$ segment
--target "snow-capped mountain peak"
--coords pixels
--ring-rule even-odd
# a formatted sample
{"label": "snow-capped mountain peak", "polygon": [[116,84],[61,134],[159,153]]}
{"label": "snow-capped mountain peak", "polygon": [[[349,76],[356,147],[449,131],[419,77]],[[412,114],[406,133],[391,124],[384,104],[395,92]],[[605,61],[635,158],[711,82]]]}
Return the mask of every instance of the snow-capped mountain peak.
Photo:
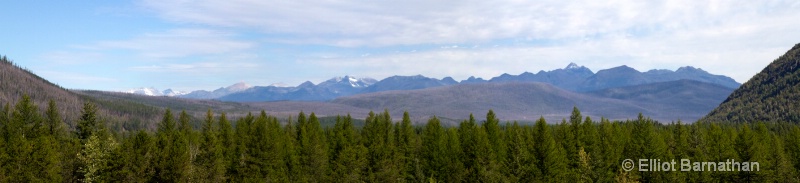
{"label": "snow-capped mountain peak", "polygon": [[188,94],[188,92],[182,91],[176,91],[171,89],[167,89],[162,92],[162,95],[166,96],[170,96],[170,97],[183,95]]}
{"label": "snow-capped mountain peak", "polygon": [[564,69],[570,70],[568,69],[580,69],[581,67],[582,66],[578,66],[576,63],[572,62]]}
{"label": "snow-capped mountain peak", "polygon": [[162,91],[159,90],[154,87],[140,87],[142,88],[138,88],[122,91],[124,93],[136,94],[140,95],[153,96],[175,96],[187,94],[187,92],[180,91],[176,91],[171,89],[169,89]]}
{"label": "snow-capped mountain peak", "polygon": [[279,87],[289,87],[291,86],[287,84],[282,82],[277,82],[279,83],[273,83],[268,86]]}
{"label": "snow-capped mountain peak", "polygon": [[335,77],[328,80],[322,83],[319,84],[322,85],[349,85],[350,87],[357,88],[364,88],[369,86],[377,82],[377,80],[370,78],[358,78],[354,76],[351,76],[347,75],[343,77]]}
{"label": "snow-capped mountain peak", "polygon": [[227,87],[225,87],[226,90],[230,92],[236,92],[246,90],[253,87],[243,82],[238,82],[240,83],[237,83]]}

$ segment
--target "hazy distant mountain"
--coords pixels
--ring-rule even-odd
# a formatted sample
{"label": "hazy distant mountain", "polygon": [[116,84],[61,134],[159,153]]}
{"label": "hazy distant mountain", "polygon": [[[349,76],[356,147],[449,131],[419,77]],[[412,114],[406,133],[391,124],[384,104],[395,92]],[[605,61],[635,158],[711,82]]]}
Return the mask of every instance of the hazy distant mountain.
{"label": "hazy distant mountain", "polygon": [[340,104],[379,111],[387,108],[396,114],[406,110],[413,114],[425,116],[435,115],[450,118],[467,118],[471,112],[480,117],[490,109],[494,110],[497,114],[507,120],[528,120],[532,121],[542,116],[552,121],[564,117],[568,117],[573,106],[578,106],[585,114],[595,116],[604,116],[618,119],[631,118],[640,112],[651,115],[655,112],[620,99],[602,98],[573,92],[555,87],[549,84],[537,82],[521,83],[515,82],[513,83],[483,83],[463,85],[456,85],[408,91],[390,91],[357,95],[335,99],[332,103]]}
{"label": "hazy distant mountain", "polygon": [[643,73],[625,65],[616,67],[599,71],[578,85],[575,91],[592,91],[616,87],[630,86],[644,84],[679,80],[686,79],[716,84],[733,89],[741,85],[731,78],[723,75],[713,75],[701,69],[695,68],[690,66],[682,67],[675,71],[665,70],[652,70]]}
{"label": "hazy distant mountain", "polygon": [[217,99],[225,101],[250,102],[287,100],[294,101],[327,101],[340,97],[358,94],[400,90],[413,90],[461,84],[481,83],[518,82],[544,82],[569,91],[582,92],[594,91],[609,88],[629,86],[685,79],[693,80],[721,85],[730,88],[736,88],[739,84],[729,77],[709,74],[708,72],[688,66],[682,67],[675,71],[665,70],[653,70],[643,73],[624,65],[594,73],[587,68],[574,63],[571,63],[564,68],[548,71],[540,71],[536,74],[525,72],[519,75],[504,74],[488,80],[472,77],[459,82],[450,77],[439,79],[426,77],[421,75],[409,76],[392,76],[379,81],[369,78],[358,78],[350,76],[336,77],[315,85],[314,83],[306,82],[294,87],[287,86],[283,84],[274,84],[266,87],[260,86],[244,90],[229,91],[225,88],[221,88],[212,92],[206,91],[196,91],[180,97],[202,99]]}
{"label": "hazy distant mountain", "polygon": [[759,73],[754,76],[731,94],[725,101],[707,115],[703,120],[711,122],[722,122],[749,123],[761,121],[775,121],[800,123],[800,89],[800,44],[796,44],[794,47],[768,65]]}
{"label": "hazy distant mountain", "polygon": [[248,89],[252,87],[244,82],[240,82],[227,87],[220,88],[213,91],[198,90],[184,95],[178,96],[183,98],[204,99],[214,99],[230,94],[243,91]]}
{"label": "hazy distant mountain", "polygon": [[137,88],[129,90],[123,91],[121,92],[125,93],[136,94],[148,96],[178,96],[188,94],[185,92],[179,91],[175,91],[171,89],[163,90],[165,91],[160,91],[157,89],[153,87],[143,87],[141,88]]}
{"label": "hazy distant mountain", "polygon": [[358,93],[377,82],[374,78],[358,78],[351,76],[344,77],[336,77],[328,80],[316,85],[309,81],[303,83],[295,87],[280,87],[274,86],[260,87],[256,87],[240,92],[234,93],[219,97],[218,100],[229,101],[247,102],[258,101],[279,101],[283,100],[306,101],[324,101],[333,99],[337,97],[353,95]]}
{"label": "hazy distant mountain", "polygon": [[575,91],[583,81],[594,74],[591,70],[583,66],[579,66],[574,63],[570,63],[566,68],[549,71],[540,71],[535,74],[529,72],[525,72],[519,75],[504,74],[489,80],[491,82],[540,82],[549,83],[555,86],[568,90]]}
{"label": "hazy distant mountain", "polygon": [[395,113],[400,114],[406,110],[413,114],[426,116],[435,115],[450,118],[464,118],[471,113],[480,116],[491,108],[499,115],[508,120],[534,120],[540,116],[544,116],[549,121],[554,122],[563,118],[568,118],[573,106],[579,107],[584,115],[614,119],[622,119],[635,118],[640,112],[655,119],[666,122],[680,119],[684,121],[691,122],[698,119],[724,99],[732,90],[719,85],[689,80],[674,81],[616,88],[584,94],[565,90],[546,83],[535,82],[521,83],[517,82],[509,83],[480,83],[465,85],[457,85],[409,91],[392,91],[363,94],[335,99],[332,103],[347,105],[377,111],[388,109]]}
{"label": "hazy distant mountain", "polygon": [[464,80],[461,81],[460,84],[464,84],[477,83],[484,83],[489,81],[482,79],[484,78],[477,78],[473,76],[470,76],[468,79]]}
{"label": "hazy distant mountain", "polygon": [[443,86],[458,84],[454,79],[450,77],[446,77],[441,80],[433,78],[429,78],[421,75],[417,75],[415,76],[394,76],[386,78],[366,88],[362,93],[370,93],[383,91],[402,90],[411,90],[420,89]]}
{"label": "hazy distant mountain", "polygon": [[588,93],[586,94],[598,97],[611,98],[627,101],[631,103],[656,112],[652,117],[665,120],[682,120],[685,122],[693,122],[702,117],[725,99],[734,89],[719,85],[697,81],[684,79],[684,80],[651,83],[639,85],[605,89]]}

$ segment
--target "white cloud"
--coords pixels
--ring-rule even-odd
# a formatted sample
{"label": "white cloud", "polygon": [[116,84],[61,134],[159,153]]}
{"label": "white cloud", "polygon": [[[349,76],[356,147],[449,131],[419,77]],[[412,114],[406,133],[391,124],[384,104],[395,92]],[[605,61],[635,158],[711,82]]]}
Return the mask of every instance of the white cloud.
{"label": "white cloud", "polygon": [[177,73],[194,73],[206,75],[211,74],[225,72],[229,72],[253,69],[259,67],[259,65],[255,63],[235,62],[197,62],[199,63],[179,64],[164,64],[158,65],[138,66],[130,67],[131,70],[137,71],[154,72]]}
{"label": "white cloud", "polygon": [[303,44],[320,44],[340,46],[373,46],[483,42],[497,39],[520,38],[549,39],[560,39],[632,32],[675,32],[707,26],[714,26],[731,22],[763,19],[788,15],[796,17],[797,3],[792,1],[772,1],[765,3],[758,1],[697,1],[693,0],[671,1],[641,1],[629,0],[607,1],[524,1],[512,0],[490,1],[469,0],[459,1],[319,1],[308,0],[286,1],[235,0],[231,1],[165,1],[145,0],[143,4],[153,9],[168,20],[214,26],[251,28],[270,34],[289,34],[290,38],[281,41]]}
{"label": "white cloud", "polygon": [[102,41],[86,46],[77,46],[75,47],[91,50],[126,50],[135,52],[139,56],[150,59],[169,59],[202,55],[206,55],[225,54],[244,51],[255,46],[254,43],[234,39],[234,34],[230,33],[205,29],[173,29],[165,32],[157,33],[147,33],[137,37],[128,40]]}
{"label": "white cloud", "polygon": [[83,74],[83,73],[64,72],[58,71],[50,71],[46,70],[44,71],[34,73],[45,78],[46,78],[54,83],[64,87],[67,87],[77,89],[91,89],[95,87],[99,83],[116,83],[120,81],[114,78],[96,76]]}

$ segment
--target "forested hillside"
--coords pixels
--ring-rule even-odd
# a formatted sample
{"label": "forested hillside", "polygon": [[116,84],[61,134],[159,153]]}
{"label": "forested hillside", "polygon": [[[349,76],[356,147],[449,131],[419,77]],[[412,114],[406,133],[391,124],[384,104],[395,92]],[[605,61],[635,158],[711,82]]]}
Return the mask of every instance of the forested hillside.
{"label": "forested hillside", "polygon": [[70,92],[65,89],[34,74],[29,70],[20,67],[16,65],[5,56],[0,57],[0,105],[4,105],[9,104],[13,106],[24,94],[30,95],[34,103],[41,107],[39,110],[44,110],[48,103],[48,100],[54,100],[61,111],[58,111],[65,114],[64,118],[70,126],[74,126],[74,120],[80,112],[80,107],[83,102],[82,98],[75,94]]}
{"label": "forested hillside", "polygon": [[[232,113],[237,117],[247,113],[247,111],[257,111],[245,105],[235,103],[204,100],[194,100],[165,97],[149,97],[137,95],[111,92],[75,90],[68,90],[46,80],[28,70],[15,65],[11,60],[3,56],[0,60],[0,105],[6,105],[13,106],[25,93],[29,96],[31,101],[39,107],[38,111],[44,111],[51,99],[56,104],[62,119],[66,124],[67,129],[76,129],[78,116],[80,114],[84,103],[89,102],[97,106],[98,118],[108,122],[107,126],[113,130],[122,131],[134,131],[142,129],[154,130],[159,119],[159,115],[167,108],[187,110],[196,122],[202,117],[205,110],[210,109]],[[198,126],[200,124],[192,124]]]}
{"label": "forested hillside", "polygon": [[[573,109],[571,118],[550,126],[542,117],[533,125],[521,125],[516,122],[501,122],[491,110],[483,120],[470,117],[454,127],[443,127],[438,118],[430,118],[424,126],[412,126],[408,112],[397,122],[387,113],[369,113],[362,127],[355,127],[351,116],[338,116],[332,127],[323,127],[315,113],[301,114],[285,122],[264,113],[231,119],[224,113],[216,114],[209,109],[199,129],[191,127],[189,113],[165,110],[156,130],[120,133],[108,129],[104,121],[97,118],[96,110],[92,104],[84,105],[76,130],[67,130],[55,105],[49,105],[43,113],[26,95],[15,104],[1,109],[0,121],[0,182],[637,182],[798,182],[800,163],[800,126],[787,123],[755,123],[741,124],[695,123],[690,125],[679,123],[661,124],[640,115],[638,119],[625,121],[594,120],[583,116],[577,108]],[[697,171],[624,171],[623,160],[641,158],[669,160],[689,159],[694,162],[759,162],[758,171],[721,171],[717,168],[704,167]]]}
{"label": "forested hillside", "polygon": [[770,64],[735,91],[718,107],[712,111],[702,120],[709,121],[730,122],[739,123],[759,121],[776,121],[800,123],[800,89],[800,42],[791,49]]}

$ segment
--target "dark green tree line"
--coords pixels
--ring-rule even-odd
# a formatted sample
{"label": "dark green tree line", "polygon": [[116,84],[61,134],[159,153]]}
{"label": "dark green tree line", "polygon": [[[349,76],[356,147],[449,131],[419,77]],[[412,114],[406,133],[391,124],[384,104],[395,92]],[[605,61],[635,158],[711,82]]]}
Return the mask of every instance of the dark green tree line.
{"label": "dark green tree line", "polygon": [[[489,110],[486,120],[479,122],[471,115],[456,126],[444,126],[438,117],[432,117],[420,126],[413,125],[408,112],[395,122],[387,111],[368,114],[363,128],[356,127],[350,115],[337,117],[332,127],[323,128],[316,114],[301,113],[287,120],[282,120],[263,112],[229,121],[225,113],[206,112],[205,118],[197,120],[198,130],[191,126],[193,118],[183,111],[176,115],[170,110],[166,110],[155,132],[139,131],[119,134],[105,127],[105,121],[96,115],[97,109],[89,102],[84,105],[75,130],[68,131],[54,102],[48,103],[47,110],[41,112],[27,96],[15,104],[4,104],[0,115],[0,182],[518,182],[787,182],[798,182],[800,162],[800,125],[785,123],[765,123],[733,124],[701,122],[692,124],[676,123],[662,124],[641,115],[636,119],[623,121],[593,120],[575,108],[571,117],[556,124],[548,124],[543,117],[532,124],[517,122],[502,122]],[[721,162],[730,160],[760,163],[760,171],[723,172],[719,171],[658,172],[623,171],[622,160],[641,158]]]}

